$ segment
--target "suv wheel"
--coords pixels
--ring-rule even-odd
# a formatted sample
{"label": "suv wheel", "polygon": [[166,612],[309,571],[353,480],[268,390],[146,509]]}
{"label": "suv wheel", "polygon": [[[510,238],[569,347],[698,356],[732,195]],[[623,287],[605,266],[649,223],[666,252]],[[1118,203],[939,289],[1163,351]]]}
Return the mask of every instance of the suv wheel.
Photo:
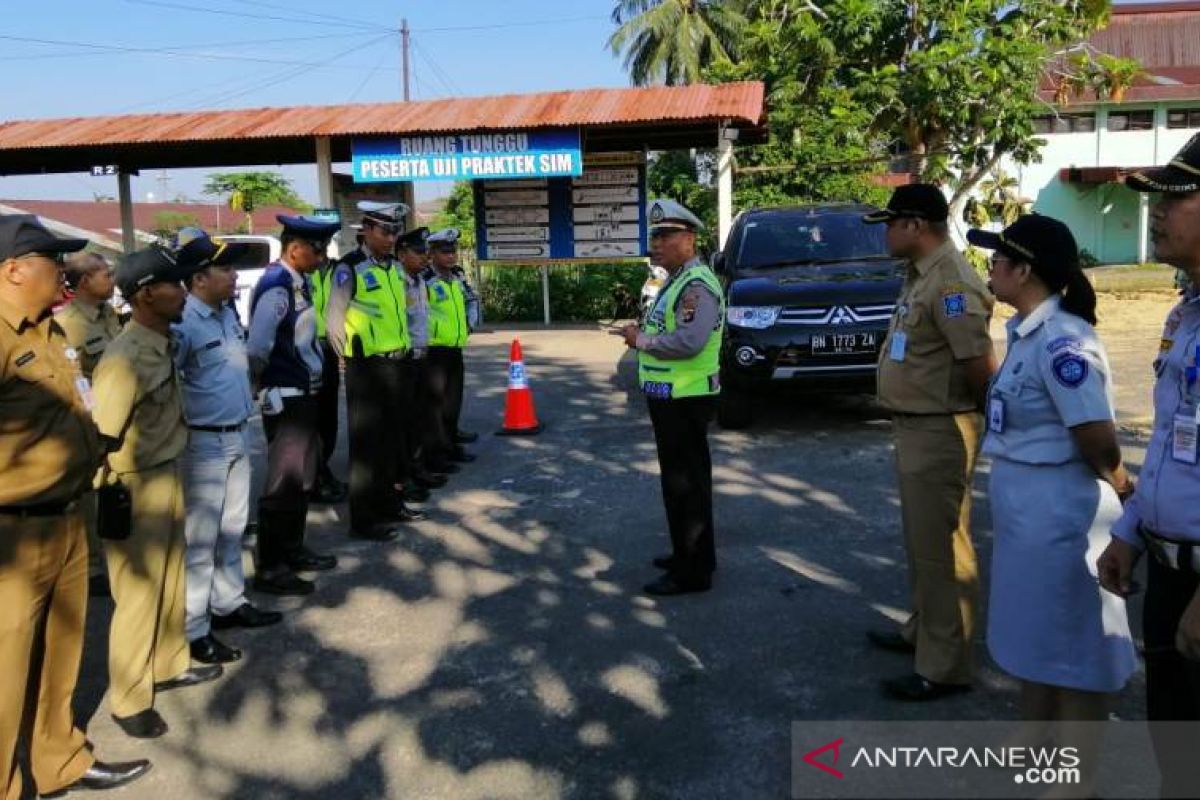
{"label": "suv wheel", "polygon": [[722,428],[732,430],[743,429],[749,427],[753,419],[753,408],[750,394],[742,389],[723,387],[717,402],[717,422]]}

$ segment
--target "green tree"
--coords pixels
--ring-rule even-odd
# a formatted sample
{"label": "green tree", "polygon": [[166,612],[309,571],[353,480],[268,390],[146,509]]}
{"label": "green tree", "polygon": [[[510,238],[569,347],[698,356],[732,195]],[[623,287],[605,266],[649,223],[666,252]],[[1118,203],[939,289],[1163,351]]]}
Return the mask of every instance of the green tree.
{"label": "green tree", "polygon": [[152,231],[156,237],[165,241],[171,239],[181,228],[200,225],[198,218],[190,213],[169,211],[162,211],[154,214]]}
{"label": "green tree", "polygon": [[289,179],[276,171],[261,172],[247,172],[213,173],[208,175],[202,192],[211,195],[228,195],[227,203],[231,209],[245,214],[245,227],[248,234],[253,232],[252,213],[257,208],[270,205],[277,205],[305,212],[311,211],[311,206],[303,201],[295,192]]}
{"label": "green tree", "polygon": [[616,0],[611,19],[617,27],[607,43],[615,55],[624,54],[624,64],[634,84],[645,85],[656,83],[674,85],[698,82],[705,68],[716,62],[734,60],[745,19],[741,12],[741,3],[718,0]]}
{"label": "green tree", "polygon": [[456,182],[441,211],[435,216],[430,225],[432,231],[452,227],[458,229],[460,234],[459,243],[461,251],[465,252],[468,258],[473,257],[476,245],[474,195],[473,184],[469,181]]}

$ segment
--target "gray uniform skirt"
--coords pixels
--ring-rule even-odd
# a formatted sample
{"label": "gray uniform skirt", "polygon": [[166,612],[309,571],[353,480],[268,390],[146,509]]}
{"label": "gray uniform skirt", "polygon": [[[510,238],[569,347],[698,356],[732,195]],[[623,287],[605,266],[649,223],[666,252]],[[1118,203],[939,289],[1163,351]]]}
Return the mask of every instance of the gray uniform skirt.
{"label": "gray uniform skirt", "polygon": [[1007,673],[1029,681],[1086,691],[1113,692],[1123,687],[1137,665],[1123,598],[1103,590],[1097,582],[1095,562],[1109,542],[1111,525],[1121,514],[1121,505],[1113,489],[1080,460],[1058,465],[1031,465],[994,457],[989,486],[994,535],[987,641],[992,657]]}

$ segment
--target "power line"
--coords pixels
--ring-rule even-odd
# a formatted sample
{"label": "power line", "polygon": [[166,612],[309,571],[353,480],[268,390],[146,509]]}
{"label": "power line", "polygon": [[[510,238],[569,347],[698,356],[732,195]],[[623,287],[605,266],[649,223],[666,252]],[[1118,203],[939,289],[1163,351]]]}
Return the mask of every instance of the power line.
{"label": "power line", "polygon": [[425,51],[415,40],[413,43],[414,49],[419,57],[430,67],[431,71],[437,79],[451,95],[461,95],[463,93],[433,59]]}
{"label": "power line", "polygon": [[[347,102],[353,102],[358,96],[362,90],[375,75],[379,70],[380,66],[391,51],[390,48],[385,47],[382,51],[376,65],[363,79],[349,97]],[[383,39],[378,41],[384,41]]]}
{"label": "power line", "polygon": [[369,47],[380,41],[392,37],[390,32],[374,38],[363,44],[357,43],[351,47],[341,51],[316,64],[298,68],[289,74],[283,75],[276,79],[265,82],[258,83],[245,89],[222,96],[214,100],[206,101],[206,105],[219,106],[231,100],[260,89],[264,89],[285,82],[321,66],[326,66],[338,59],[355,52],[364,47]]}
{"label": "power line", "polygon": [[[363,35],[357,32],[296,37],[283,37],[267,39],[224,41],[219,43],[222,47],[259,46],[267,44],[336,39],[340,39],[361,37]],[[123,52],[123,50],[107,49],[101,51],[82,53],[75,51],[58,51],[51,53],[35,53],[20,55],[0,56],[0,61],[7,61],[53,59],[107,55]],[[165,54],[176,51],[197,50],[212,47],[215,43],[172,45],[161,49]],[[85,43],[74,43],[74,46],[116,48],[111,45],[92,45]],[[49,41],[32,40],[28,43],[45,44]]]}
{"label": "power line", "polygon": [[232,0],[236,2],[259,7],[292,12],[323,20],[328,20],[340,23],[345,22],[359,23],[365,27],[378,27],[376,23],[366,20],[362,20],[340,16],[328,15],[287,6],[264,2],[260,0]]}
{"label": "power line", "polygon": [[[213,53],[192,53],[175,49],[161,48],[135,47],[63,40],[55,40],[13,36],[0,34],[0,40],[14,41],[25,43],[60,45],[128,53],[165,55],[208,60],[249,62],[262,64],[305,67],[313,66],[315,62],[310,62],[260,58],[249,56],[241,56]],[[339,65],[333,69],[370,69],[365,65]],[[391,31],[381,35],[392,36]],[[398,68],[390,68],[390,71],[398,71]]]}
{"label": "power line", "polygon": [[373,31],[378,30],[379,26],[370,25],[341,21],[320,22],[316,20],[299,20],[293,17],[285,17],[270,15],[263,15],[217,9],[213,9],[159,0],[126,0],[127,3],[176,9],[201,13],[244,18],[279,21],[298,24],[346,27]]}
{"label": "power line", "polygon": [[[413,33],[434,33],[490,30],[507,28],[544,26],[585,21],[606,20],[611,19],[607,15],[603,16],[588,16],[503,23],[481,25],[441,27],[414,29]],[[140,2],[149,0],[136,0]]]}

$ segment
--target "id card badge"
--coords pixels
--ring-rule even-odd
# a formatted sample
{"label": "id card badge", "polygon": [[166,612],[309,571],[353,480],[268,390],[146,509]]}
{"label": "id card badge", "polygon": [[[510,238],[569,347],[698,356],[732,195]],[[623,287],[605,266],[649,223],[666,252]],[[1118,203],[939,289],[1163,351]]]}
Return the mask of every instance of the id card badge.
{"label": "id card badge", "polygon": [[1189,410],[1174,415],[1172,429],[1172,457],[1175,461],[1193,465],[1197,463],[1197,423],[1195,413]]}
{"label": "id card badge", "polygon": [[890,341],[889,356],[890,360],[902,363],[905,359],[907,339],[907,334],[903,331],[894,331]]}
{"label": "id card badge", "polygon": [[77,392],[86,410],[91,411],[94,409],[94,399],[89,379],[80,374],[74,381]]}
{"label": "id card badge", "polygon": [[1005,414],[1004,401],[996,396],[989,399],[988,410],[988,427],[989,431],[997,433],[1003,433],[1004,429],[1004,420]]}

